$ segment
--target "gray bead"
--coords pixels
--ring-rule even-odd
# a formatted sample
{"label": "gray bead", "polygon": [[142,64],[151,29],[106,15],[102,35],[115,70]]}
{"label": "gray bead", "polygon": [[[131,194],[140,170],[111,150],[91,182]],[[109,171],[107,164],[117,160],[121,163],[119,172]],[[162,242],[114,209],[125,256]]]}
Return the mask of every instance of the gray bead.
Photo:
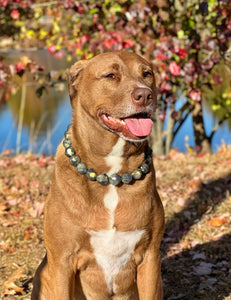
{"label": "gray bead", "polygon": [[122,182],[128,184],[132,181],[132,175],[129,173],[125,173],[123,174],[122,175]]}
{"label": "gray bead", "polygon": [[149,171],[149,167],[147,163],[145,163],[140,166],[140,170],[141,170],[143,174],[147,174]]}
{"label": "gray bead", "polygon": [[69,132],[67,131],[64,132],[65,139],[70,139],[70,137],[71,137]]}
{"label": "gray bead", "polygon": [[64,139],[63,144],[64,147],[66,148],[71,147],[71,141],[68,139]]}
{"label": "gray bead", "polygon": [[75,155],[75,150],[71,147],[69,147],[65,149],[65,152],[66,156],[70,157],[74,155]]}
{"label": "gray bead", "polygon": [[92,169],[88,169],[86,173],[87,178],[92,181],[95,181],[97,176],[96,172]]}
{"label": "gray bead", "polygon": [[136,170],[132,173],[132,175],[133,179],[138,180],[142,177],[142,171],[138,169]]}
{"label": "gray bead", "polygon": [[79,173],[82,174],[86,174],[87,170],[87,168],[85,164],[84,163],[80,163],[76,166],[78,167],[76,168]]}
{"label": "gray bead", "polygon": [[104,185],[108,184],[109,180],[107,175],[103,173],[101,174],[99,174],[96,178],[97,182],[103,185]]}
{"label": "gray bead", "polygon": [[152,160],[152,156],[150,156],[146,158],[145,161],[148,165],[150,164]]}
{"label": "gray bead", "polygon": [[79,156],[75,155],[74,155],[70,157],[70,164],[74,166],[77,166],[79,164],[81,160]]}
{"label": "gray bead", "polygon": [[109,177],[109,181],[111,184],[116,186],[117,185],[120,183],[121,183],[122,179],[121,178],[118,174],[113,174]]}

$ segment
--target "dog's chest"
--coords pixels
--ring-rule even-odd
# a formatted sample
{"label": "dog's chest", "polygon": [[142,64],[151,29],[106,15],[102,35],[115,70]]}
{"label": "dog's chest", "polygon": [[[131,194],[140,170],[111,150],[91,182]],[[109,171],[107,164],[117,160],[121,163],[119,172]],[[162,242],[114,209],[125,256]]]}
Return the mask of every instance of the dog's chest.
{"label": "dog's chest", "polygon": [[141,238],[145,230],[140,230],[124,232],[119,232],[114,229],[102,231],[96,232],[93,231],[89,233],[91,234],[90,242],[94,251],[94,255],[98,265],[102,268],[107,286],[110,293],[116,293],[117,289],[115,282],[115,278],[125,266],[128,261],[129,261],[137,243]]}
{"label": "dog's chest", "polygon": [[[117,287],[115,283],[115,278],[126,265],[129,261],[134,250],[137,244],[140,240],[145,231],[146,230],[122,231],[117,231],[114,225],[114,216],[116,208],[119,202],[119,198],[116,186],[110,185],[108,190],[103,199],[103,203],[108,211],[108,223],[105,227],[105,230],[97,231],[90,231],[90,242],[93,249],[95,258],[98,264],[103,270],[105,279],[109,292],[116,293]],[[111,152],[106,159],[107,164],[111,167],[109,174],[118,173],[121,167],[124,142],[121,138],[113,148]]]}
{"label": "dog's chest", "polygon": [[140,240],[145,231],[146,230],[122,231],[117,231],[115,227],[113,226],[114,222],[114,210],[115,210],[119,200],[118,196],[114,187],[111,186],[108,193],[104,198],[104,205],[108,208],[109,214],[109,220],[108,225],[106,230],[96,231],[90,231],[90,242],[93,249],[95,258],[98,264],[102,269],[104,273],[104,277],[109,291],[111,293],[116,293],[117,289],[117,285],[115,283],[115,278],[123,269],[130,260],[137,244]]}

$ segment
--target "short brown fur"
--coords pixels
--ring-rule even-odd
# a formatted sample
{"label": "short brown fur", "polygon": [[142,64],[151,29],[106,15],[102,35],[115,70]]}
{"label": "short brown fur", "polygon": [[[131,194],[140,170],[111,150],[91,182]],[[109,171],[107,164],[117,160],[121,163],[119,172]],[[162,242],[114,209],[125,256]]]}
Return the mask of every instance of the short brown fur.
{"label": "short brown fur", "polygon": [[[87,179],[86,176],[78,174],[65,155],[63,146],[61,143],[57,150],[55,168],[49,193],[46,201],[44,215],[44,238],[47,254],[35,274],[32,300],[70,300],[74,299],[83,300],[129,300],[159,300],[163,298],[159,249],[164,229],[164,217],[162,204],[156,189],[154,168],[152,164],[149,172],[144,178],[129,185],[124,184],[116,188],[119,200],[114,216],[114,226],[117,231],[124,232],[136,230],[146,230],[133,251],[129,260],[122,268],[114,280],[117,287],[116,292],[109,291],[107,286],[102,268],[97,263],[90,241],[89,231],[95,231],[108,230],[109,217],[107,209],[103,203],[104,196],[108,193],[109,187]],[[126,52],[117,52],[98,55],[90,60],[77,62],[69,71],[69,90],[73,111],[72,124],[70,128],[72,145],[81,159],[89,167],[93,167],[99,173],[107,173],[111,167],[106,164],[105,159],[119,139],[119,135],[104,127],[99,119],[99,112],[104,111],[112,114],[117,117],[125,116],[128,106],[136,112],[139,108],[131,104],[131,94],[138,83],[145,85],[152,89],[154,97],[152,105],[155,105],[156,88],[154,78],[142,78],[143,71],[151,69],[151,65],[138,55]],[[124,147],[122,167],[120,173],[133,172],[144,160],[144,151],[147,146],[147,140],[134,142],[127,141]],[[116,80],[101,79],[110,72],[116,72]]]}

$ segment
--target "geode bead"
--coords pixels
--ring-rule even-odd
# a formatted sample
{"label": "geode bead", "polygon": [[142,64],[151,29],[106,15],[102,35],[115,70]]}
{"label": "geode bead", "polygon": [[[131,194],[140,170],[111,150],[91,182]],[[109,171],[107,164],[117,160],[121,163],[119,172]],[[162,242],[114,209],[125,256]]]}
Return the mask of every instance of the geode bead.
{"label": "geode bead", "polygon": [[64,147],[66,148],[71,147],[71,141],[68,139],[64,139],[63,144]]}
{"label": "geode bead", "polygon": [[109,178],[109,182],[113,185],[115,186],[119,184],[120,182],[121,184],[122,178],[117,174],[112,174]]}
{"label": "geode bead", "polygon": [[75,150],[71,147],[69,147],[65,149],[65,152],[66,156],[70,157],[74,155],[75,155]]}
{"label": "geode bead", "polygon": [[87,178],[92,181],[95,181],[97,176],[96,172],[92,169],[88,169],[86,173]]}
{"label": "geode bead", "polygon": [[128,184],[132,181],[132,175],[129,173],[125,173],[123,174],[122,175],[122,182]]}
{"label": "geode bead", "polygon": [[149,164],[150,164],[152,160],[152,156],[148,156],[145,160],[146,163]]}
{"label": "geode bead", "polygon": [[133,179],[138,180],[142,177],[142,171],[138,169],[136,170],[132,173],[132,175]]}
{"label": "geode bead", "polygon": [[141,170],[143,174],[147,174],[149,171],[149,167],[147,163],[145,163],[140,166],[140,170]]}
{"label": "geode bead", "polygon": [[70,137],[71,137],[69,132],[67,131],[65,131],[64,135],[66,139],[69,139],[70,141]]}
{"label": "geode bead", "polygon": [[74,155],[70,157],[70,164],[74,166],[77,166],[79,164],[81,160],[79,156],[75,155]]}
{"label": "geode bead", "polygon": [[107,175],[103,173],[101,174],[99,174],[96,178],[97,182],[103,185],[109,184],[108,183],[109,180]]}
{"label": "geode bead", "polygon": [[79,173],[82,174],[86,174],[87,170],[87,168],[85,164],[84,163],[80,163],[76,166],[78,167],[76,168]]}

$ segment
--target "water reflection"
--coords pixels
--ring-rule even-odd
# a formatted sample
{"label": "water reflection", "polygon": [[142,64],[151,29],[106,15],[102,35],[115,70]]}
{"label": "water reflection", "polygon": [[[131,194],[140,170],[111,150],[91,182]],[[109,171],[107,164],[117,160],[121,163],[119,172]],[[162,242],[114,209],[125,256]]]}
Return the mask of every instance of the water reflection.
{"label": "water reflection", "polygon": [[[35,92],[38,87],[28,74],[24,82],[24,96],[22,88],[0,107],[0,152],[8,149],[12,149],[20,151],[24,150],[28,150],[32,152],[39,153],[55,154],[57,147],[63,136],[63,132],[71,121],[71,107],[66,84],[63,91],[52,88],[47,89],[39,99]],[[12,63],[16,62],[20,56],[27,56],[42,65],[46,65],[46,71],[55,70],[67,69],[73,62],[67,63],[65,59],[58,60],[53,58],[50,54],[43,50],[42,51],[17,53],[13,52],[7,55],[6,60]],[[191,117],[189,117],[182,128],[177,135],[173,143],[173,147],[177,147],[179,151],[187,151],[187,145],[194,147],[194,141],[192,123]],[[212,143],[212,151],[216,152],[223,141],[229,145],[231,142],[231,134],[227,122],[215,133]],[[207,119],[205,125],[208,133],[212,130],[213,126],[219,121],[214,118],[209,103],[204,107],[205,111],[204,117]],[[188,136],[188,141],[185,140],[185,136]]]}
{"label": "water reflection", "polygon": [[[30,109],[28,106],[28,112],[24,121],[24,125],[22,129],[20,143],[20,151],[27,150],[37,153],[41,153],[54,154],[58,145],[62,138],[66,127],[71,121],[71,105],[67,93],[63,93],[63,98],[58,102],[53,101],[55,105],[52,110],[52,105],[47,111],[46,103],[40,106],[41,110],[40,110],[34,106],[30,114]],[[18,124],[11,109],[4,104],[0,113],[0,128],[2,129],[0,132],[0,152],[1,152],[7,149],[14,149],[16,152],[17,146],[18,134]],[[34,110],[37,117],[36,122],[32,117]]]}
{"label": "water reflection", "polygon": [[[28,150],[34,152],[39,152],[44,151],[51,154],[55,152],[52,146],[52,138],[54,133],[64,118],[63,114],[57,121],[57,117],[59,114],[59,107],[65,102],[67,105],[67,118],[70,122],[69,104],[66,100],[69,102],[67,94],[67,87],[63,83],[62,89],[49,88],[44,91],[41,97],[36,96],[36,91],[38,86],[31,75],[27,73],[22,78],[17,78],[17,83],[22,87],[13,95],[9,99],[1,108],[0,113],[0,122],[1,126],[0,141],[2,141],[0,151],[10,148],[16,149],[17,152],[24,150]],[[54,59],[46,50],[41,50],[39,51],[33,51],[17,52],[13,51],[5,55],[5,60],[9,63],[16,63],[21,56],[26,56],[35,61],[40,65],[44,65],[47,72],[53,70],[65,70],[72,63],[67,63],[66,58],[58,60]]]}
{"label": "water reflection", "polygon": [[[30,84],[26,84],[25,91],[26,89],[25,106],[23,120],[23,125],[27,127],[32,127],[36,129],[42,134],[48,127],[52,127],[53,122],[57,112],[56,111],[60,103],[65,97],[67,93],[66,89],[62,92],[57,92],[54,88],[50,88],[45,91],[41,97],[36,96],[36,92],[37,86],[32,83],[28,83]],[[21,103],[22,101],[22,88],[16,94],[11,96],[7,103],[8,108],[11,112],[15,121],[18,122]]]}

